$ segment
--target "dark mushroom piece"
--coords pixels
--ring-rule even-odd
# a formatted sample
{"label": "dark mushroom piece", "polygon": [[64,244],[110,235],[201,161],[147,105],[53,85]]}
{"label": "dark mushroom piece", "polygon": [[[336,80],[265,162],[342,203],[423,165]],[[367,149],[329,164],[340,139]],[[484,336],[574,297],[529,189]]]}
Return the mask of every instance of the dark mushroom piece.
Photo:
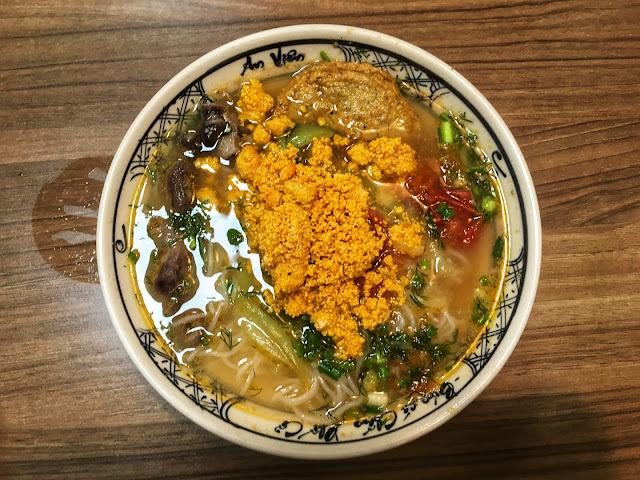
{"label": "dark mushroom piece", "polygon": [[152,260],[149,264],[146,274],[146,279],[148,291],[154,299],[162,303],[164,316],[170,316],[175,314],[183,303],[193,298],[199,286],[195,263],[191,253],[182,242],[178,241],[169,247],[152,251]]}
{"label": "dark mushroom piece", "polygon": [[213,103],[204,103],[201,107],[204,119],[202,127],[202,142],[205,147],[212,148],[215,146],[227,129],[228,123],[224,115],[224,111],[222,107]]}
{"label": "dark mushroom piece", "polygon": [[193,171],[193,164],[182,159],[178,159],[167,171],[166,182],[166,186],[169,198],[170,207],[173,212],[181,215],[186,213],[195,203],[195,189]]}
{"label": "dark mushroom piece", "polygon": [[147,233],[158,249],[166,249],[179,240],[179,236],[173,228],[169,224],[165,218],[154,216],[149,221],[147,225]]}
{"label": "dark mushroom piece", "polygon": [[175,316],[172,320],[167,333],[167,337],[173,342],[175,350],[183,350],[187,348],[194,348],[202,345],[208,341],[208,334],[203,325],[206,317],[205,312],[199,309],[193,308],[186,311],[179,315]]}

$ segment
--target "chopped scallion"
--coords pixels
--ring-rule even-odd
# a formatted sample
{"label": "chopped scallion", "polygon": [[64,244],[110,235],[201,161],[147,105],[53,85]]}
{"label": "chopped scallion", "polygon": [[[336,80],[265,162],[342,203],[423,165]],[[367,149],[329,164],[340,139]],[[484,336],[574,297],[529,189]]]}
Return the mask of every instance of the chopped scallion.
{"label": "chopped scallion", "polygon": [[382,380],[385,380],[389,378],[389,367],[386,365],[380,365],[377,370],[379,378]]}
{"label": "chopped scallion", "polygon": [[496,203],[495,199],[490,196],[484,196],[482,199],[482,204],[481,204],[483,212],[490,213],[494,212],[494,211],[496,207]]}
{"label": "chopped scallion", "polygon": [[136,250],[132,250],[127,254],[127,258],[132,262],[130,263],[136,264],[139,259],[139,252]]}
{"label": "chopped scallion", "polygon": [[452,123],[448,120],[440,123],[438,130],[439,140],[442,145],[447,145],[453,143],[455,138],[454,131],[454,127]]}
{"label": "chopped scallion", "polygon": [[505,244],[504,239],[502,236],[498,236],[493,248],[492,253],[493,258],[498,259],[502,258],[504,250]]}

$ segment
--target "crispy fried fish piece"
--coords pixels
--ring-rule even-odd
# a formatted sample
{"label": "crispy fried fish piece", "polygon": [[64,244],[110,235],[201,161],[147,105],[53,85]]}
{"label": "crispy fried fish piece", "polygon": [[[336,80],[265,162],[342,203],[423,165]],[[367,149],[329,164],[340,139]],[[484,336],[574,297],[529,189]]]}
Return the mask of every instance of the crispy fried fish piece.
{"label": "crispy fried fish piece", "polygon": [[417,115],[400,92],[393,77],[382,70],[366,63],[324,62],[311,65],[296,74],[290,84],[277,98],[275,115],[286,115],[297,123],[315,123],[319,121],[341,134],[369,138],[388,136],[407,137],[415,133],[419,126]]}

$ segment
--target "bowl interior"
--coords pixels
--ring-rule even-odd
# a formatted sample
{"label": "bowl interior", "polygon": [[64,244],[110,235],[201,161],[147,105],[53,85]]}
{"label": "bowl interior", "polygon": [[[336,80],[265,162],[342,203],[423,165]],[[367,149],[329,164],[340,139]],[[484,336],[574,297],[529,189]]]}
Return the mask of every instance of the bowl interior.
{"label": "bowl interior", "polygon": [[[199,59],[171,80],[145,107],[129,130],[116,154],[107,179],[101,203],[98,226],[98,259],[102,287],[112,320],[127,351],[145,377],[172,405],[201,426],[223,437],[248,447],[280,455],[314,458],[333,458],[359,455],[397,446],[433,429],[454,415],[480,393],[505,362],[522,332],[534,298],[540,263],[540,234],[539,215],[532,183],[523,157],[507,127],[483,96],[461,76],[441,61],[414,46],[378,33],[341,26],[306,25],[263,32],[228,44]],[[250,78],[265,78],[294,72],[304,65],[320,59],[323,53],[334,59],[350,62],[370,62],[425,95],[426,101],[435,102],[454,112],[464,112],[473,122],[482,147],[492,161],[505,196],[510,243],[507,273],[497,314],[474,349],[437,391],[400,410],[354,422],[328,426],[304,424],[294,416],[262,406],[228,392],[206,388],[184,373],[174,357],[163,349],[141,313],[128,270],[126,258],[130,243],[130,205],[151,153],[165,132],[178,123],[205,93],[221,88],[234,89]]]}

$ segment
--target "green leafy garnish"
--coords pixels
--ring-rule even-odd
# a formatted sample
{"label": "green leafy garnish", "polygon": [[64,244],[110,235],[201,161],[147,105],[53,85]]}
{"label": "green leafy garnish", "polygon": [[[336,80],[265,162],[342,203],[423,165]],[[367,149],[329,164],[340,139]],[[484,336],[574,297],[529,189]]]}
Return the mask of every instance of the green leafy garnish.
{"label": "green leafy garnish", "polygon": [[318,370],[319,372],[327,375],[333,379],[338,380],[342,374],[346,371],[353,371],[355,368],[355,363],[351,360],[346,361],[342,360],[333,360],[321,359],[318,364]]}
{"label": "green leafy garnish", "polygon": [[497,260],[501,258],[502,258],[504,250],[505,244],[504,237],[500,236],[498,236],[492,250],[492,254],[493,258]]}
{"label": "green leafy garnish", "polygon": [[241,232],[237,230],[232,228],[227,231],[227,238],[230,244],[235,246],[239,245],[244,241],[244,237],[242,233]]}
{"label": "green leafy garnish", "polygon": [[414,292],[411,292],[409,295],[412,301],[420,308],[425,308],[425,304],[422,302],[425,300]]}
{"label": "green leafy garnish", "polygon": [[490,317],[489,313],[489,309],[485,303],[480,297],[476,296],[474,299],[473,311],[471,317],[476,325],[481,326],[488,322]]}
{"label": "green leafy garnish", "polygon": [[485,276],[481,276],[479,280],[480,284],[483,286],[488,286],[490,282],[488,278]]}
{"label": "green leafy garnish", "polygon": [[442,202],[444,203],[440,203],[436,208],[436,211],[446,220],[450,220],[455,214],[454,210],[451,208],[449,206],[446,202]]}
{"label": "green leafy garnish", "polygon": [[441,235],[436,225],[432,215],[428,210],[425,216],[427,223],[427,230],[429,234],[438,244],[440,248],[445,249],[445,247],[441,237]]}
{"label": "green leafy garnish", "polygon": [[238,344],[239,342],[234,343],[233,340],[233,334],[231,329],[227,329],[221,325],[220,330],[220,337],[223,342],[229,349],[230,350]]}
{"label": "green leafy garnish", "polygon": [[423,288],[425,283],[424,278],[420,272],[416,269],[412,278],[410,282],[411,283],[411,287],[416,290],[419,290]]}
{"label": "green leafy garnish", "polygon": [[203,334],[200,338],[200,344],[205,347],[209,345],[210,343],[210,338],[207,334]]}
{"label": "green leafy garnish", "polygon": [[450,354],[449,343],[444,343],[436,344],[432,343],[432,338],[437,335],[438,329],[431,325],[426,325],[417,331],[412,341],[413,347],[417,350],[427,352],[431,358],[433,364],[435,364]]}
{"label": "green leafy garnish", "polygon": [[338,380],[343,373],[355,370],[355,364],[353,360],[344,360],[335,358],[335,344],[331,337],[325,336],[320,333],[310,321],[309,315],[302,315],[291,320],[294,337],[297,339],[293,342],[293,347],[299,357],[309,362],[313,362],[318,360],[318,371],[327,375],[334,380]]}
{"label": "green leafy garnish", "polygon": [[193,250],[197,247],[197,239],[206,235],[211,218],[203,207],[207,204],[199,202],[189,211],[183,214],[172,213],[169,218],[171,224],[174,230],[180,233],[188,242],[190,248]]}
{"label": "green leafy garnish", "polygon": [[362,407],[363,412],[366,414],[379,414],[383,412],[383,406],[379,406],[369,405],[367,404]]}
{"label": "green leafy garnish", "polygon": [[459,119],[465,122],[472,123],[474,122],[470,119],[466,117],[466,112],[462,112],[459,116]]}
{"label": "green leafy garnish", "polygon": [[331,59],[325,51],[320,51],[320,56],[322,60],[326,62],[330,62],[331,60]]}
{"label": "green leafy garnish", "polygon": [[131,263],[136,264],[140,257],[140,255],[138,251],[136,250],[131,250],[127,255],[127,257]]}

